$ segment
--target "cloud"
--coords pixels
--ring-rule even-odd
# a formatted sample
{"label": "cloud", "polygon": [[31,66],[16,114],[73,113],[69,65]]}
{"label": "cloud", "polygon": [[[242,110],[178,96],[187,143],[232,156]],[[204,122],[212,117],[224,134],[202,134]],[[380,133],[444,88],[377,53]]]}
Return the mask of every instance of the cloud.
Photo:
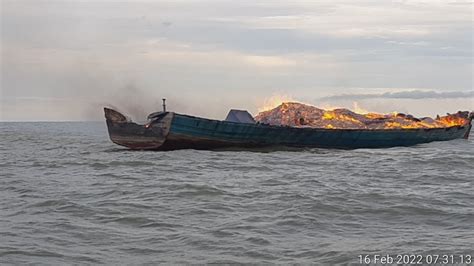
{"label": "cloud", "polygon": [[[409,89],[435,90],[439,88],[454,91],[472,88],[472,13],[467,0],[421,0],[363,1],[337,0],[308,1],[304,0],[263,2],[248,1],[117,1],[111,0],[87,1],[78,0],[58,1],[15,0],[2,2],[0,25],[2,33],[0,55],[0,119],[56,119],[61,120],[102,118],[100,107],[102,102],[112,103],[137,116],[160,107],[160,98],[169,98],[170,109],[193,114],[216,117],[225,116],[228,107],[256,110],[252,103],[269,96],[277,90],[293,95],[298,99],[311,98],[332,94],[340,98],[342,93],[379,93],[394,91],[393,95],[384,95],[385,98],[403,97],[398,92]],[[472,93],[468,98],[457,98],[450,102],[464,101],[463,106],[472,106]],[[445,98],[454,96],[445,93],[434,96],[423,90],[423,97]],[[140,103],[144,109],[136,110],[127,104]],[[133,86],[143,91],[145,98],[139,97]],[[350,88],[371,88],[376,90],[357,91]],[[378,90],[388,85],[396,89]],[[372,100],[374,95],[358,95]],[[173,106],[179,101],[183,106]],[[83,115],[83,110],[93,113]]]}
{"label": "cloud", "polygon": [[292,66],[296,65],[296,62],[292,60],[281,57],[275,56],[266,56],[250,55],[246,55],[245,57],[244,55],[244,60],[253,65],[261,67],[285,67]]}
{"label": "cloud", "polygon": [[408,91],[389,92],[381,93],[360,93],[342,94],[324,97],[320,100],[353,100],[376,99],[446,99],[469,98],[474,98],[474,91],[458,91],[440,92],[428,90],[410,90]]}
{"label": "cloud", "polygon": [[[443,32],[447,25],[451,27],[464,24],[471,20],[471,12],[463,6],[440,2],[429,4],[418,1],[372,1],[368,2],[338,1],[331,2],[327,1],[307,2],[294,1],[279,6],[294,11],[278,14],[266,15],[261,13],[254,15],[249,14],[237,16],[233,14],[224,17],[210,18],[223,23],[232,23],[244,27],[258,29],[282,29],[298,31],[307,34],[318,34],[335,37],[346,38],[422,38]],[[439,16],[441,12],[445,16]],[[443,25],[442,29],[437,25]]]}

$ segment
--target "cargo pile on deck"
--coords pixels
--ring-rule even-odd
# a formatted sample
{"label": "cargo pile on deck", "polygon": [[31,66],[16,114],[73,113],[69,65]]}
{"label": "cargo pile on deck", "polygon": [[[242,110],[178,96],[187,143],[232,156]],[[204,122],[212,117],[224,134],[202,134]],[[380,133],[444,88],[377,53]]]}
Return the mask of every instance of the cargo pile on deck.
{"label": "cargo pile on deck", "polygon": [[273,125],[279,125],[297,127],[306,127],[334,129],[397,129],[422,128],[442,128],[456,126],[462,126],[469,123],[469,112],[458,112],[454,114],[433,118],[428,117],[420,118],[416,118],[410,115],[400,113],[382,114],[372,113],[364,114],[360,114],[344,108],[331,110],[326,110],[300,103],[294,102],[286,102],[273,109],[259,113],[255,118],[257,122]]}

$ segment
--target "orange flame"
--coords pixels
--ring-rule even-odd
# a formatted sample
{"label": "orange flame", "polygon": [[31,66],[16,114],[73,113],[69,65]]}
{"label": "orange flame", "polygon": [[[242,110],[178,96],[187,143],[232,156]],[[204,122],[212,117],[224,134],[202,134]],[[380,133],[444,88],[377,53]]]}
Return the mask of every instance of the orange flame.
{"label": "orange flame", "polygon": [[292,102],[296,101],[290,96],[285,94],[275,94],[270,97],[265,99],[260,107],[258,107],[258,112],[262,112],[270,110],[280,105],[285,102]]}
{"label": "orange flame", "polygon": [[464,112],[459,112],[455,114],[434,118],[423,118],[419,119],[412,116],[395,112],[388,114],[384,114],[372,113],[362,108],[354,101],[354,106],[357,112],[352,112],[346,109],[323,110],[313,106],[292,102],[290,103],[286,102],[271,110],[272,106],[280,104],[286,98],[282,97],[272,97],[267,103],[266,107],[259,109],[267,111],[259,113],[256,117],[256,120],[261,122],[279,125],[297,126],[334,129],[339,128],[376,129],[400,129],[423,128],[442,128],[456,126],[463,126],[470,123],[469,115]]}
{"label": "orange flame", "polygon": [[353,110],[355,113],[362,114],[366,114],[370,113],[369,111],[361,107],[360,106],[358,102],[354,101],[353,104]]}

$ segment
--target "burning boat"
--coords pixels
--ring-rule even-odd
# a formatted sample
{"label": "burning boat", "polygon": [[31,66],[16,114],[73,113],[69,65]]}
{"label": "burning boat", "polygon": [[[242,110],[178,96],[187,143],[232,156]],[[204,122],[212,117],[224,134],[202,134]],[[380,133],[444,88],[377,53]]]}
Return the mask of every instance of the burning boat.
{"label": "burning boat", "polygon": [[359,114],[346,109],[323,110],[313,106],[292,102],[283,103],[274,109],[262,112],[253,118],[247,111],[239,110],[231,110],[225,120],[221,121],[170,112],[166,111],[166,107],[163,99],[163,111],[149,114],[147,123],[143,124],[134,123],[124,115],[114,109],[104,108],[109,135],[113,142],[131,149],[148,150],[203,149],[232,148],[230,147],[245,148],[276,146],[333,148],[349,149],[362,148],[379,148],[399,146],[408,146],[436,141],[444,141],[462,138],[468,139],[474,114],[466,111],[435,118],[416,118],[410,115],[396,113],[383,115],[373,113]]}

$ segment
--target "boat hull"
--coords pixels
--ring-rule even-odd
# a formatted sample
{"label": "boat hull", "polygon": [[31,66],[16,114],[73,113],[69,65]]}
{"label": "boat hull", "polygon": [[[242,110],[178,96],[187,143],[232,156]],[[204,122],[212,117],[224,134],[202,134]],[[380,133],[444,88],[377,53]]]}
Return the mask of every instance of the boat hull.
{"label": "boat hull", "polygon": [[239,123],[214,120],[173,113],[165,113],[161,119],[148,125],[139,125],[132,122],[107,120],[110,136],[113,142],[132,149],[169,150],[184,149],[207,149],[230,148],[254,148],[274,146],[330,148],[346,149],[367,148],[383,148],[399,146],[408,146],[435,141],[444,141],[468,137],[471,127],[471,123],[461,126],[442,128],[416,129],[379,129],[375,130],[353,129],[330,129],[302,128],[279,126],[275,126],[264,124]]}

